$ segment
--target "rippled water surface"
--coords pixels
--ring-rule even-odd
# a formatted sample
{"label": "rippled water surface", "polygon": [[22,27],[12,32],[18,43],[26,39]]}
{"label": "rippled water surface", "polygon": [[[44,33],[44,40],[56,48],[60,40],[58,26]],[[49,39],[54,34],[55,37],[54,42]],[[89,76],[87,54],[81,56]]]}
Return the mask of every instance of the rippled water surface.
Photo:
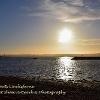
{"label": "rippled water surface", "polygon": [[55,78],[53,79],[73,80],[80,80],[84,79],[89,80],[96,80],[100,81],[100,60],[71,60],[71,58],[69,57],[44,57],[36,59],[28,58],[16,58],[12,57],[14,58],[4,58],[0,59],[0,75],[7,76],[14,76],[35,77],[33,76],[38,77],[49,79]]}

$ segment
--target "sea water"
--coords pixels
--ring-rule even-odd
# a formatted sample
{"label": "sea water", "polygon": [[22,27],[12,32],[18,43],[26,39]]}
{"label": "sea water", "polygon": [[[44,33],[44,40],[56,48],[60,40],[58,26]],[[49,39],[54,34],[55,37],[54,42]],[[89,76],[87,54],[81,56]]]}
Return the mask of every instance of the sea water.
{"label": "sea water", "polygon": [[69,80],[84,80],[82,79],[89,80],[93,80],[100,81],[100,60],[72,60],[71,61],[72,57],[39,57],[35,59],[30,57],[3,57],[5,58],[0,58],[0,76],[10,76],[27,77],[31,78],[34,77],[39,77],[45,79],[60,79],[68,81]]}

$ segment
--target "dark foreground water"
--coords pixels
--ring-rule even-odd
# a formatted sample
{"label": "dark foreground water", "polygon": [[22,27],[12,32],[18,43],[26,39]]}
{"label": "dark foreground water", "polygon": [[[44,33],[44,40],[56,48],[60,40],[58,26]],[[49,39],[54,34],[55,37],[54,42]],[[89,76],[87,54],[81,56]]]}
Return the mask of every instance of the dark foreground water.
{"label": "dark foreground water", "polygon": [[0,76],[11,76],[28,77],[30,78],[34,77],[38,77],[48,79],[62,79],[67,81],[68,80],[83,80],[83,79],[91,81],[90,80],[94,81],[92,80],[100,81],[100,60],[71,60],[71,57],[42,57],[37,59],[27,58],[15,57],[9,58],[9,57],[7,58],[0,58]]}

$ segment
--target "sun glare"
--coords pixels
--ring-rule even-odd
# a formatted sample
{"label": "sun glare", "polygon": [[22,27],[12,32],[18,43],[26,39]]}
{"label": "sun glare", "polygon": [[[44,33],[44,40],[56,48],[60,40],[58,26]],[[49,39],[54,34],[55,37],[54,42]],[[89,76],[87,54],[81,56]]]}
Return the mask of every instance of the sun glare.
{"label": "sun glare", "polygon": [[72,40],[72,31],[69,29],[65,28],[63,29],[59,32],[59,36],[58,41],[61,43],[65,43],[73,41]]}

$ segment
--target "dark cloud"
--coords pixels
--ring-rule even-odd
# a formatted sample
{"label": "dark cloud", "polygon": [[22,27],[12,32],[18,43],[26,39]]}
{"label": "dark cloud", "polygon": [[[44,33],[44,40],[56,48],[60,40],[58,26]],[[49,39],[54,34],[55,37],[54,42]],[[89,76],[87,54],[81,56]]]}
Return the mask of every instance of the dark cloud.
{"label": "dark cloud", "polygon": [[84,5],[90,8],[91,9],[100,9],[100,0],[83,0]]}
{"label": "dark cloud", "polygon": [[31,9],[33,9],[33,13],[32,11],[31,14],[33,16],[39,16],[51,18],[57,19],[57,20],[65,22],[78,22],[88,20],[100,20],[100,0],[39,0],[41,1],[41,5],[37,6],[35,11],[34,12],[34,7]]}

